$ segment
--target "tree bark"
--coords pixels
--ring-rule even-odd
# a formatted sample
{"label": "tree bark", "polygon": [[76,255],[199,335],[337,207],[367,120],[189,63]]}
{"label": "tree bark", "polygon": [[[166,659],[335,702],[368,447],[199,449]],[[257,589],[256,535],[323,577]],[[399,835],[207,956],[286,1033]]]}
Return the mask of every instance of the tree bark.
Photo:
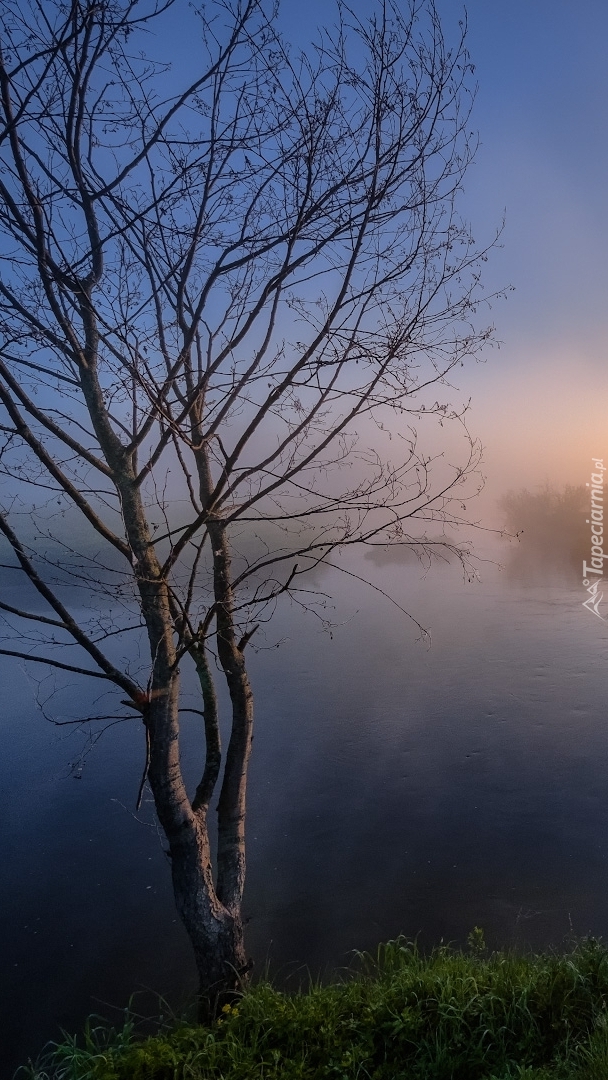
{"label": "tree bark", "polygon": [[165,685],[157,680],[143,715],[150,734],[149,779],[159,820],[167,837],[172,868],[172,879],[176,906],[192,945],[199,979],[199,1012],[202,1020],[208,1019],[241,988],[247,969],[240,904],[229,910],[221,901],[214,886],[206,808],[193,810],[184,785],[179,761],[178,738],[179,729],[178,712],[179,675],[174,673]]}
{"label": "tree bark", "polygon": [[[219,811],[220,848],[224,859],[218,859],[218,886],[214,886],[207,818],[207,806],[191,803],[183,780],[179,752],[179,672],[174,637],[175,628],[168,587],[152,543],[140,489],[135,482],[131,461],[109,444],[106,453],[114,467],[114,479],[119,492],[127,537],[132,551],[142,613],[147,628],[152,668],[150,683],[142,707],[149,745],[148,777],[158,817],[169,843],[175,903],[193,948],[199,981],[199,1014],[206,1020],[240,989],[247,972],[241,906],[244,877],[244,844],[245,782],[251,739],[246,736],[251,726],[251,693],[244,669],[243,656],[234,643],[230,579],[222,580],[222,595],[228,597],[218,621],[226,638],[218,647],[224,668],[235,673],[227,677],[237,719],[229,745]],[[224,567],[229,574],[227,538],[220,536],[217,541],[226,559]],[[91,361],[85,377],[95,385],[94,365]],[[99,429],[103,427],[94,409],[90,409]]]}

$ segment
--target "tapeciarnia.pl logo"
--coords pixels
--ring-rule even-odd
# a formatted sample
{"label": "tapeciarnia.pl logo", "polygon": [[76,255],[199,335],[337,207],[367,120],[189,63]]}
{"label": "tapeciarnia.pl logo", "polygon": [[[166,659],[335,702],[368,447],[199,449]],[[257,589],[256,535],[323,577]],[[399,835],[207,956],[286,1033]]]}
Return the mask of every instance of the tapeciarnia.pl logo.
{"label": "tapeciarnia.pl logo", "polygon": [[601,614],[599,608],[603,595],[599,590],[604,583],[603,578],[604,560],[608,558],[608,554],[603,553],[603,502],[604,482],[603,477],[606,469],[601,458],[591,458],[594,470],[591,474],[591,480],[586,486],[590,488],[590,518],[585,522],[591,526],[591,555],[589,564],[583,559],[583,585],[589,595],[581,605],[605,622],[607,618]]}

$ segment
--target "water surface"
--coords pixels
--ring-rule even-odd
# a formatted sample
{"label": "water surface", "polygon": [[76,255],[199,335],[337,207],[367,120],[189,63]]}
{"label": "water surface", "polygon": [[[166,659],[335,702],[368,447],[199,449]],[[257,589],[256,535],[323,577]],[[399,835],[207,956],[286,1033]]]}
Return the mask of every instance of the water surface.
{"label": "water surface", "polygon": [[[303,966],[316,973],[348,962],[350,949],[367,949],[396,934],[418,935],[420,942],[463,941],[474,925],[482,926],[491,946],[562,947],[570,935],[608,934],[608,861],[607,625],[582,608],[584,591],[576,577],[537,565],[534,578],[484,563],[481,582],[464,582],[456,567],[438,567],[426,576],[418,564],[386,559],[374,579],[433,632],[431,649],[416,639],[416,629],[395,606],[346,575],[332,575],[335,629],[328,635],[315,616],[284,609],[250,658],[257,716],[249,802],[249,863],[246,902],[248,945],[259,970],[268,960],[280,979],[301,979]],[[83,758],[83,734],[47,723],[36,704],[51,688],[37,688],[23,668],[3,660],[1,793],[3,848],[0,876],[3,1035],[8,1068],[25,1060],[62,1026],[75,1031],[90,1011],[117,1016],[133,991],[147,988],[179,1007],[194,991],[194,974],[187,940],[173,910],[168,865],[149,801],[137,817],[133,810],[143,762],[140,723],[116,724]],[[200,760],[198,719],[186,718],[186,776],[195,783]],[[60,694],[47,707],[60,712]],[[84,695],[87,689],[84,683],[68,691]],[[491,553],[504,562],[504,548]]]}

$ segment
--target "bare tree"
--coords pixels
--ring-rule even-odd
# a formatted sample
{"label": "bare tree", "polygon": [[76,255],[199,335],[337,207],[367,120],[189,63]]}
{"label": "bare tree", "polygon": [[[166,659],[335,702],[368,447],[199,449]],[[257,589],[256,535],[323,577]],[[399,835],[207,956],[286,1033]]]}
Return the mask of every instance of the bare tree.
{"label": "bare tree", "polygon": [[[7,628],[2,653],[106,682],[121,698],[115,716],[141,716],[147,746],[145,774],[169,846],[176,903],[195,952],[203,1002],[237,985],[247,971],[241,911],[245,871],[245,793],[254,715],[244,649],[281,596],[313,604],[302,578],[343,546],[402,544],[424,555],[447,549],[468,560],[445,527],[458,521],[465,484],[478,465],[479,448],[466,432],[462,411],[444,401],[449,373],[488,338],[471,323],[479,297],[480,252],[455,206],[473,148],[469,127],[471,67],[462,35],[449,49],[432,0],[371,1],[367,18],[338,3],[333,22],[304,53],[288,47],[279,32],[278,15],[268,0],[216,0],[196,14],[176,0],[5,0],[2,10],[0,240],[0,374],[1,468],[5,483],[0,528],[19,590],[0,604]],[[200,683],[204,770],[194,793],[186,790],[180,763],[180,666],[194,664]],[[460,426],[466,453],[454,466],[419,449],[415,427],[424,415]],[[188,81],[165,61],[158,34],[181,25],[188,42],[196,22],[201,41],[183,56],[197,68]],[[142,634],[147,638],[147,664],[119,661],[112,642]],[[215,681],[224,678],[231,702],[230,736],[223,759]],[[217,792],[217,864],[213,867],[208,810]]]}

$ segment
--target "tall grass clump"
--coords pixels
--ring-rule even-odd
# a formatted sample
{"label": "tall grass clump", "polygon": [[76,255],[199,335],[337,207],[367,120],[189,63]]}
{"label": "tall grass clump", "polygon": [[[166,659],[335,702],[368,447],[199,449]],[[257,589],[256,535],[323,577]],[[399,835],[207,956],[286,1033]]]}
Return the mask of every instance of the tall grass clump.
{"label": "tall grass clump", "polygon": [[425,957],[412,942],[400,938],[379,947],[376,955],[358,954],[356,967],[339,982],[292,993],[280,991],[267,982],[258,983],[234,1005],[226,1005],[212,1027],[178,1023],[140,1039],[131,1020],[120,1032],[89,1025],[82,1039],[66,1039],[36,1068],[19,1070],[20,1080],[326,1080],[608,1080],[608,951],[592,939],[579,944],[567,956],[549,955],[519,956],[501,952],[486,956],[482,933],[475,930],[467,953],[441,946]]}

